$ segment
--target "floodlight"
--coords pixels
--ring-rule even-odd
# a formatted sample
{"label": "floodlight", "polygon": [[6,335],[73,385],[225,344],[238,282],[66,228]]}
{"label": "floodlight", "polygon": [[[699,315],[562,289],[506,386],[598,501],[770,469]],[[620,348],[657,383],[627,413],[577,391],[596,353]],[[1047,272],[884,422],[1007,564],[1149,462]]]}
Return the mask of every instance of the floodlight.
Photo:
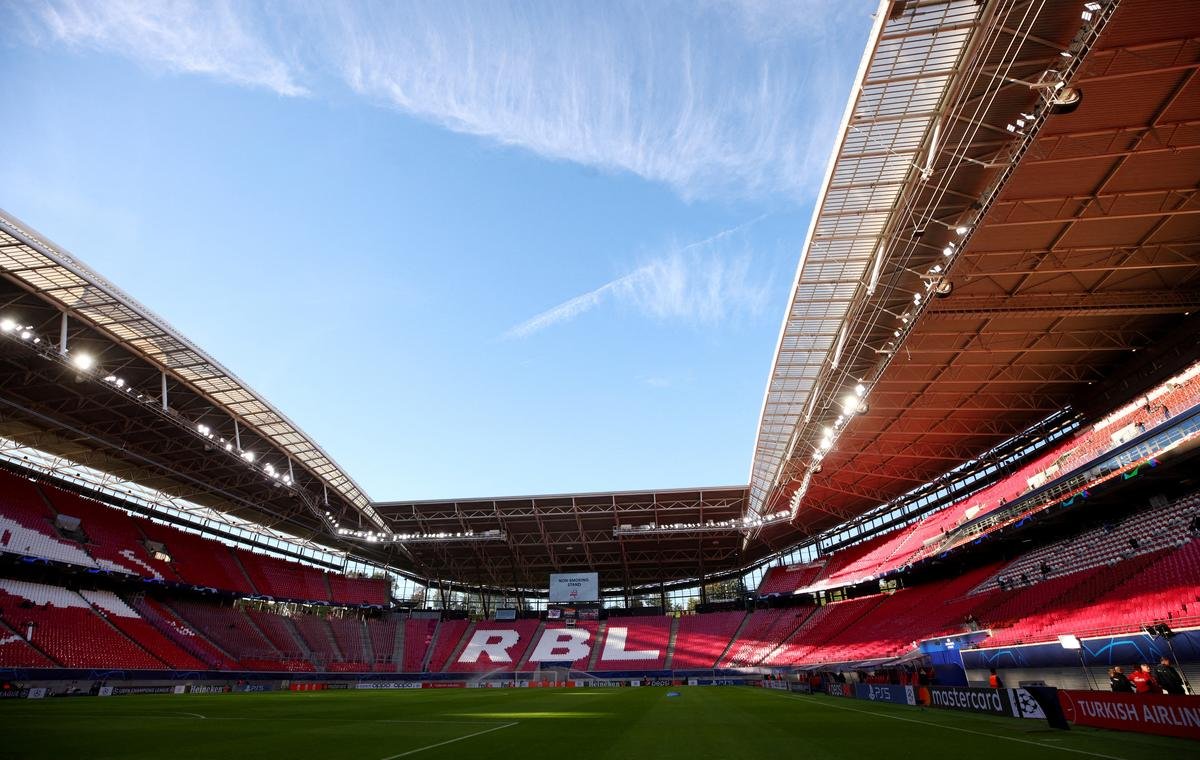
{"label": "floodlight", "polygon": [[1069,650],[1081,650],[1082,645],[1078,637],[1071,634],[1062,634],[1058,636],[1058,640],[1062,648]]}
{"label": "floodlight", "polygon": [[847,417],[851,416],[857,412],[860,402],[858,397],[853,394],[847,394],[842,401],[842,408],[844,413]]}
{"label": "floodlight", "polygon": [[16,322],[10,318],[5,318],[0,321],[0,331],[7,333],[13,332],[18,326]]}
{"label": "floodlight", "polygon": [[78,369],[85,371],[91,370],[95,365],[95,359],[89,354],[85,352],[81,352],[74,355],[73,362]]}

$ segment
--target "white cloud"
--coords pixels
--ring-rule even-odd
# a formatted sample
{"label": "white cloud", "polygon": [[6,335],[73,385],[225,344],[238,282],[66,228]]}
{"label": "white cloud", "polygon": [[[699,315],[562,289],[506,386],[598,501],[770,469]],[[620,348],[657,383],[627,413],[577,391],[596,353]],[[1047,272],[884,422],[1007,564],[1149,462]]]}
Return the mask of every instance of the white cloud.
{"label": "white cloud", "polygon": [[608,302],[625,306],[653,319],[694,324],[712,324],[737,314],[760,312],[767,300],[767,283],[755,281],[750,270],[751,259],[747,251],[732,253],[725,250],[731,240],[740,232],[758,221],[759,218],[688,245],[672,247],[629,272],[588,292],[565,301],[515,326],[504,333],[506,339],[525,338],[555,325],[569,321]]}
{"label": "white cloud", "polygon": [[868,0],[767,3],[762,0],[679,0],[650,3],[476,2],[461,0],[430,2],[295,2],[287,4],[226,0],[47,0],[22,7],[51,42],[108,51],[166,70],[202,74],[287,95],[342,84],[363,97],[455,130],[542,155],[666,183],[686,199],[783,197],[791,202],[814,193],[840,116],[873,4]]}
{"label": "white cloud", "polygon": [[265,88],[286,96],[304,95],[308,90],[297,81],[297,71],[272,49],[264,19],[255,20],[244,7],[229,0],[163,0],[156,2],[144,0],[106,0],[100,3],[81,0],[50,0],[27,6],[27,13],[43,33],[49,34],[55,44],[92,48],[125,56],[149,67],[163,67],[172,71],[208,75],[240,85]]}
{"label": "white cloud", "polygon": [[[737,26],[743,34],[758,42],[782,42],[789,45],[791,40],[802,39],[811,43],[830,36],[839,28],[854,27],[856,20],[860,21],[877,8],[878,4],[869,0],[843,0],[788,0],[784,2],[777,0],[692,0],[702,8]],[[851,51],[856,55],[862,51]]]}
{"label": "white cloud", "polygon": [[[837,30],[825,24],[840,3],[807,4],[806,24],[783,44],[766,44],[749,32],[770,20],[766,10],[756,4],[747,12],[739,5],[572,3],[483,4],[452,2],[320,6],[332,58],[347,83],[360,94],[454,129],[530,150],[545,156],[632,174],[673,186],[683,197],[786,195],[797,198],[812,190],[825,164],[859,46],[839,47]],[[786,28],[796,29],[797,17],[789,12]]]}
{"label": "white cloud", "polygon": [[591,291],[575,297],[539,314],[512,328],[505,333],[506,338],[520,338],[528,336],[559,323],[571,320],[602,304],[609,295],[625,289],[631,279],[644,276],[640,269],[607,283]]}

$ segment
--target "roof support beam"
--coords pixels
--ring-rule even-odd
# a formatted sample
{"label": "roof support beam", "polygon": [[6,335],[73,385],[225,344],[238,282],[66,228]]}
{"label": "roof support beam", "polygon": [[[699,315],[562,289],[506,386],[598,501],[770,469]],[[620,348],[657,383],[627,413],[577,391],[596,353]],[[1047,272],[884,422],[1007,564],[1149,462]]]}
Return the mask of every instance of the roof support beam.
{"label": "roof support beam", "polygon": [[[935,301],[926,312],[925,319],[978,319],[999,316],[1092,316],[1168,314],[1200,309],[1200,290],[1183,291],[1142,290],[1136,291],[1089,293],[1026,293],[1006,296],[984,295],[965,295]],[[993,331],[993,335],[1003,334]]]}

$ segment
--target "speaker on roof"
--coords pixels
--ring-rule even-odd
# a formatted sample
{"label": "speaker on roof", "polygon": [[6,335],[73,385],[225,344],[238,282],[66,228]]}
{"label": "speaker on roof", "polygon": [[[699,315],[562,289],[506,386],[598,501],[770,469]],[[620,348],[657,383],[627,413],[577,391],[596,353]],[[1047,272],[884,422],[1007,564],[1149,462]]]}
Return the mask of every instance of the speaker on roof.
{"label": "speaker on roof", "polygon": [[1074,112],[1082,102],[1083,94],[1082,90],[1076,87],[1066,86],[1053,93],[1050,99],[1049,108],[1051,114],[1060,115],[1068,114]]}

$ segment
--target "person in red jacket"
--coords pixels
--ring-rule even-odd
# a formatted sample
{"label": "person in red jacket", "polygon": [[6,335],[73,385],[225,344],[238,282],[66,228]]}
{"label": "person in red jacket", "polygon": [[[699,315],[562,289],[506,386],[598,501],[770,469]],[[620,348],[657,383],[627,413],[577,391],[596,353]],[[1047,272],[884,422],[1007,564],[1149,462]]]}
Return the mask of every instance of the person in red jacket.
{"label": "person in red jacket", "polygon": [[1133,684],[1136,693],[1141,694],[1160,694],[1161,691],[1151,672],[1149,664],[1143,662],[1138,669],[1134,671],[1128,676],[1128,680]]}
{"label": "person in red jacket", "polygon": [[988,680],[989,687],[995,689],[1003,688],[1004,686],[1002,679],[998,675],[997,671],[994,667],[990,672]]}

